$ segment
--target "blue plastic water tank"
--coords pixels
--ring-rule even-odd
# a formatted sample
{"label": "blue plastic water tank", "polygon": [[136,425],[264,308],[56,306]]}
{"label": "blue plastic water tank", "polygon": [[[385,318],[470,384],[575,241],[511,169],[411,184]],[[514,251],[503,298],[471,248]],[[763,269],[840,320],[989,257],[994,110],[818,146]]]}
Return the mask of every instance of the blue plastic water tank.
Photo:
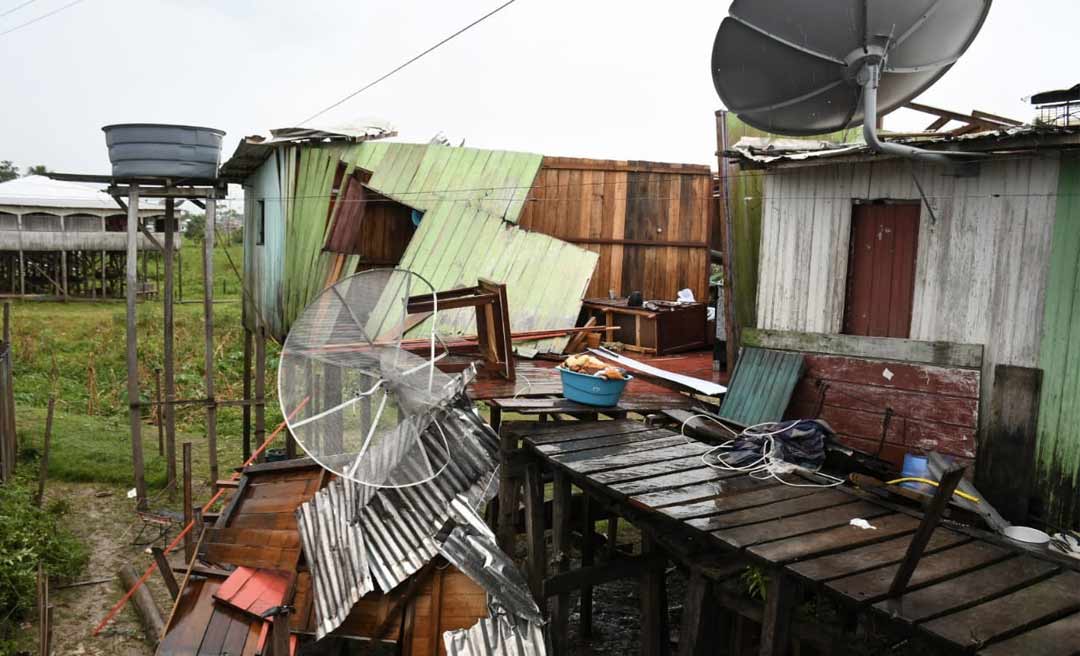
{"label": "blue plastic water tank", "polygon": [[113,177],[159,177],[193,179],[217,179],[224,131],[211,128],[179,125],[133,123],[109,125],[102,128],[105,133]]}

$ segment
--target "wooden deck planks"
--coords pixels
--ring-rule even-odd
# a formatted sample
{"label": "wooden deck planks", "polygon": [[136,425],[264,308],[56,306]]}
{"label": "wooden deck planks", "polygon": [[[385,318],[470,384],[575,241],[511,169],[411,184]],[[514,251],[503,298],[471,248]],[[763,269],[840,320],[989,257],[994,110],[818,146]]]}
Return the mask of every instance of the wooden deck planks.
{"label": "wooden deck planks", "polygon": [[[788,568],[795,574],[805,580],[814,582],[825,581],[851,575],[900,562],[904,557],[910,541],[910,535],[856,548],[839,553],[794,563]],[[943,548],[966,542],[969,538],[957,532],[939,527],[932,536],[924,553],[930,554]]]}
{"label": "wooden deck planks", "polygon": [[667,431],[657,431],[649,435],[647,440],[609,446],[601,446],[563,453],[554,453],[549,456],[553,461],[564,464],[594,462],[601,460],[606,461],[614,457],[635,454],[643,452],[653,452],[668,447],[673,447],[687,445],[686,439],[679,436],[672,437]]}
{"label": "wooden deck planks", "polygon": [[910,623],[926,621],[949,612],[962,609],[1037,581],[1055,572],[1057,567],[1051,563],[1024,556],[1006,560],[936,584],[906,593],[900,598],[878,602],[874,607],[896,619]]}
{"label": "wooden deck planks", "polygon": [[[908,584],[908,590],[949,578],[1007,558],[1011,555],[1008,551],[986,542],[974,541],[930,554],[923,555]],[[899,568],[898,564],[876,569],[827,582],[827,588],[859,604],[872,603],[888,596],[890,586]]]}
{"label": "wooden deck planks", "polygon": [[875,505],[878,510],[871,515],[862,516],[869,520],[874,529],[863,529],[844,524],[831,529],[817,532],[812,534],[781,540],[751,548],[750,553],[763,559],[776,563],[787,563],[815,556],[844,551],[860,546],[883,541],[893,536],[914,532],[920,522],[905,514],[890,514],[882,515],[880,511],[889,512]]}
{"label": "wooden deck planks", "polygon": [[612,447],[655,440],[659,438],[672,436],[669,430],[657,430],[633,431],[609,435],[561,441],[543,444],[536,447],[539,452],[552,456],[606,447]]}
{"label": "wooden deck planks", "polygon": [[[790,574],[825,585],[828,591],[861,605],[875,603],[875,608],[905,622],[917,624],[939,638],[969,650],[997,642],[980,653],[996,656],[1007,653],[1074,653],[1060,645],[1080,627],[1080,574],[1059,571],[1057,566],[945,528],[937,528],[911,581],[913,589],[898,600],[884,600],[897,568],[918,525],[918,519],[837,490],[789,487],[708,468],[700,459],[712,447],[687,440],[671,432],[628,421],[616,420],[540,427],[540,434],[522,433],[528,445],[550,463],[609,490],[635,506],[651,510],[709,534],[726,545],[773,564],[784,565]],[[875,528],[866,530],[848,525],[851,518],[866,518]]]}
{"label": "wooden deck planks", "polygon": [[709,450],[709,447],[698,444],[678,443],[670,446],[599,458],[578,462],[562,463],[570,469],[581,474],[594,474],[619,468],[651,463],[656,463],[690,457],[698,457]]}
{"label": "wooden deck planks", "polygon": [[682,487],[694,484],[728,479],[733,477],[703,465],[698,468],[690,471],[665,474],[629,482],[613,484],[609,487],[619,493],[630,496],[638,495]]}
{"label": "wooden deck planks", "polygon": [[852,518],[864,518],[869,519],[890,513],[887,509],[860,500],[850,503],[781,519],[751,524],[734,528],[711,532],[713,536],[732,547],[739,549],[754,545],[815,532],[839,526],[847,526]]}
{"label": "wooden deck planks", "polygon": [[1011,656],[1019,654],[1033,656],[1072,656],[1080,651],[1080,611],[1073,614],[994,645],[978,652],[978,656]]}
{"label": "wooden deck planks", "polygon": [[610,485],[617,483],[635,481],[670,473],[685,472],[701,468],[702,464],[699,454],[679,458],[643,464],[632,464],[602,472],[591,473],[589,478],[601,484]]}
{"label": "wooden deck planks", "polygon": [[1080,608],[1080,573],[1070,572],[1062,573],[1009,594],[926,623],[921,627],[926,631],[962,647],[975,648],[994,640],[1041,624],[1043,619],[1074,612]]}
{"label": "wooden deck planks", "polygon": [[[858,500],[848,495],[832,490],[823,490],[816,493],[778,501],[767,505],[761,505],[731,512],[687,520],[686,524],[703,531],[711,532],[735,528],[743,525],[782,520],[786,518],[858,502]],[[852,512],[847,510],[840,512]]]}
{"label": "wooden deck planks", "polygon": [[660,512],[677,519],[687,519],[737,511],[742,509],[768,505],[778,501],[812,495],[816,491],[806,488],[795,488],[774,483],[768,483],[754,480],[744,476],[728,481],[728,493],[719,495],[714,498],[684,505],[663,508]]}

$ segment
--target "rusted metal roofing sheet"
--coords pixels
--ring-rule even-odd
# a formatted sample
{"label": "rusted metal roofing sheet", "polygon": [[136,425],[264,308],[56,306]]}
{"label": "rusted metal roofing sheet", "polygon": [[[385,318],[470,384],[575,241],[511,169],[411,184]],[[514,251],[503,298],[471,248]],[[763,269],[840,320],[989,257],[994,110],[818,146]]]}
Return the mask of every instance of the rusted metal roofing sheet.
{"label": "rusted metal roofing sheet", "polygon": [[[440,205],[426,214],[402,258],[400,265],[428,279],[437,291],[472,285],[481,277],[507,284],[511,328],[514,332],[573,326],[576,322],[581,302],[595,268],[598,255],[554,238],[518,229],[481,210],[457,203]],[[437,331],[445,336],[475,334],[475,312],[453,311],[439,315]],[[538,351],[562,352],[566,337],[536,343],[531,347],[523,343],[515,344],[519,354],[529,356]],[[429,328],[422,324],[413,330],[422,335]]]}
{"label": "rusted metal roofing sheet", "polygon": [[719,410],[719,416],[745,426],[751,426],[765,422],[773,422],[781,420],[795,387],[804,372],[804,359],[802,354],[755,348],[745,348],[733,373],[730,386]]}
{"label": "rusted metal roofing sheet", "polygon": [[471,628],[444,632],[443,637],[447,656],[545,656],[546,652],[542,630],[537,624],[523,622],[516,622],[505,615],[499,615],[493,618],[483,618]]}
{"label": "rusted metal roofing sheet", "polygon": [[360,168],[373,171],[370,187],[415,209],[430,211],[445,203],[460,204],[475,208],[511,223],[516,223],[543,159],[542,154],[454,147],[432,144],[418,144],[370,142],[355,146],[342,158]]}
{"label": "rusted metal roofing sheet", "polygon": [[[441,425],[449,441],[452,458],[444,471],[427,483],[399,488],[373,488],[337,478],[297,510],[297,516],[305,557],[311,572],[318,638],[323,637],[341,624],[357,601],[377,586],[384,591],[392,590],[438,554],[441,540],[436,538],[450,522],[455,500],[474,506],[484,497],[494,478],[498,439],[482,421],[469,411],[460,411],[444,418]],[[409,468],[419,465],[406,457],[398,467]],[[440,439],[433,428],[422,437],[434,441]],[[416,475],[408,474],[408,480],[421,480]]]}

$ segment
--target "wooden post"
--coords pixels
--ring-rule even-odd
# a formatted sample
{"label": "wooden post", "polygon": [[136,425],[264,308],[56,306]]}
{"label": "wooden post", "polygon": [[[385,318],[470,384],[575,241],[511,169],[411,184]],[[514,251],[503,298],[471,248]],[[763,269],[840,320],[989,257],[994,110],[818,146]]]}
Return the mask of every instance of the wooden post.
{"label": "wooden post", "polygon": [[704,656],[715,651],[715,646],[722,643],[716,637],[722,634],[718,624],[722,619],[711,595],[711,582],[699,567],[692,566],[684,604],[681,628],[679,635],[679,656]]}
{"label": "wooden post", "polygon": [[607,538],[608,558],[615,558],[618,554],[618,525],[619,519],[618,515],[613,512],[608,514]]}
{"label": "wooden post", "polygon": [[243,356],[243,398],[244,404],[242,408],[242,449],[244,462],[250,458],[252,448],[251,439],[251,425],[252,415],[251,411],[252,391],[252,368],[253,346],[253,332],[244,327]]}
{"label": "wooden post", "polygon": [[[160,612],[147,586],[139,584],[131,598],[147,637],[156,645],[159,640],[164,628],[164,623]],[[130,564],[126,564],[117,572],[124,589],[130,589],[136,586],[139,580],[139,576]]]}
{"label": "wooden post", "polygon": [[[255,447],[261,446],[265,438],[265,342],[265,329],[260,320],[256,318],[255,347],[255,367],[254,371],[255,395]],[[258,463],[265,460],[265,449],[258,458]]]}
{"label": "wooden post", "polygon": [[980,441],[975,467],[975,484],[1002,516],[1014,523],[1022,524],[1027,520],[1029,500],[1031,496],[1041,389],[1043,372],[1039,369],[1002,365],[996,365],[990,403],[990,415],[985,439]]}
{"label": "wooden post", "polygon": [[505,553],[514,553],[513,547],[516,534],[515,526],[518,508],[521,480],[512,474],[511,461],[518,448],[518,437],[502,434],[500,438],[500,481],[498,494],[499,498],[499,506],[497,528],[497,540],[500,547]]}
{"label": "wooden post", "polygon": [[799,590],[798,585],[791,577],[778,568],[773,570],[770,574],[762,623],[759,652],[761,656],[782,656],[788,652],[792,616]]}
{"label": "wooden post", "polygon": [[[595,515],[594,511],[595,505],[591,500],[588,494],[583,494],[582,500],[583,504],[582,512],[583,518],[581,556],[581,562],[583,569],[594,565],[595,545]],[[592,633],[593,588],[590,584],[582,587],[580,594],[579,633],[583,639],[591,639]]]}
{"label": "wooden post", "polygon": [[138,185],[132,184],[129,189],[127,227],[126,280],[126,320],[127,392],[129,407],[130,432],[137,504],[140,509],[148,508],[148,501],[145,482],[141,430],[141,409],[138,374],[137,331],[137,310],[136,281],[139,192]]}
{"label": "wooden post", "polygon": [[171,197],[165,199],[164,272],[164,292],[162,296],[163,308],[163,357],[165,405],[164,406],[166,463],[167,486],[171,489],[176,489],[175,403],[176,397],[175,390],[174,335],[174,301],[173,297],[174,281],[174,258],[176,254],[174,245],[175,217],[175,200]]}
{"label": "wooden post", "polygon": [[889,594],[891,598],[895,599],[904,593],[931,537],[940,522],[941,517],[962,477],[965,466],[960,464],[953,464],[943,474],[921,522],[910,542],[904,558],[900,564],[890,587]]}
{"label": "wooden post", "polygon": [[53,608],[50,601],[48,576],[44,573],[44,566],[39,561],[37,575],[38,608],[39,622],[39,656],[50,656],[52,651],[52,640]]}
{"label": "wooden post", "polygon": [[[569,571],[571,540],[570,532],[571,498],[572,490],[570,481],[564,473],[556,469],[554,474],[552,509],[552,532],[553,552],[552,559],[555,575]],[[551,616],[550,634],[552,638],[555,655],[560,656],[568,653],[568,643],[567,639],[570,608],[570,595],[565,592],[555,596]]]}
{"label": "wooden post", "polygon": [[[644,656],[664,656],[669,653],[669,639],[667,617],[666,578],[666,565],[662,560],[659,565],[649,567],[641,578],[640,602],[641,614],[641,624],[640,653]],[[651,537],[642,535],[642,555],[660,553],[659,545]]]}
{"label": "wooden post", "polygon": [[206,409],[210,480],[216,482],[219,478],[217,447],[217,421],[214,378],[214,336],[213,325],[214,271],[213,264],[214,230],[216,223],[216,200],[208,197],[206,204],[203,263],[204,283],[204,307],[205,373],[207,402]]}
{"label": "wooden post", "polygon": [[106,274],[106,251],[100,251],[100,268],[102,284],[102,298],[108,298],[108,284]]}
{"label": "wooden post", "polygon": [[542,599],[544,578],[546,573],[544,488],[539,464],[531,461],[525,468],[525,514],[527,545],[527,577],[533,594],[536,599]]}
{"label": "wooden post", "polygon": [[19,234],[19,249],[18,253],[19,267],[19,294],[24,297],[25,294],[25,259],[24,252],[22,248],[22,233],[23,231],[22,218],[21,214],[17,216],[17,226]]}
{"label": "wooden post", "polygon": [[[184,442],[182,446],[183,472],[183,522],[185,527],[193,521],[192,460],[192,442]],[[184,539],[185,561],[190,562],[194,553],[193,530],[186,533]]]}
{"label": "wooden post", "polygon": [[41,507],[43,502],[48,471],[49,456],[55,404],[55,397],[50,396],[48,403],[43,445],[43,451],[41,459],[37,494],[36,499],[36,506]]}
{"label": "wooden post", "polygon": [[732,175],[724,155],[729,146],[726,118],[727,111],[721,110],[716,112],[717,151],[720,192],[718,215],[723,242],[723,257],[725,320],[725,333],[727,337],[727,371],[733,371],[738,355],[738,350],[741,337],[741,325],[756,325],[756,317],[736,317],[735,310],[734,242],[731,220],[732,209],[730,180]]}
{"label": "wooden post", "polygon": [[166,587],[170,594],[171,598],[175,600],[179,594],[179,587],[168,560],[161,548],[155,546],[151,548],[151,552]]}
{"label": "wooden post", "polygon": [[10,346],[11,342],[10,319],[10,310],[11,306],[10,301],[5,301],[3,305],[3,343]]}
{"label": "wooden post", "polygon": [[164,437],[163,406],[162,400],[161,377],[161,368],[155,368],[155,422],[157,427],[158,439],[158,456],[165,456]]}

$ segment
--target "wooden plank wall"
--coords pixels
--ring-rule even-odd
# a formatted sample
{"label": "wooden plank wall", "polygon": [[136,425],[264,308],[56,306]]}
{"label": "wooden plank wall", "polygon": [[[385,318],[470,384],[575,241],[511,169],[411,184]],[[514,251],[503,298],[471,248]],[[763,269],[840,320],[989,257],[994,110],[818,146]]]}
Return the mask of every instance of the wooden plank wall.
{"label": "wooden plank wall", "polygon": [[[1033,157],[1012,157],[981,163],[973,175],[961,176],[937,164],[892,160],[770,169],[766,175],[757,310],[758,328],[813,333],[839,333],[842,324],[851,228],[851,214],[854,200],[892,199],[922,202],[910,339],[985,345],[981,382],[984,416],[991,400],[995,364],[1037,368],[1059,174],[1059,157],[1052,153]],[[914,181],[917,177],[933,211],[928,210]]]}
{"label": "wooden plank wall", "polygon": [[979,419],[980,381],[983,349],[975,345],[918,342],[910,340],[746,329],[743,346],[802,352],[807,367],[784,417],[789,418],[820,418],[828,421],[842,442],[866,452],[875,453],[899,467],[905,452],[923,453],[934,450],[968,461],[975,457]]}
{"label": "wooden plank wall", "polygon": [[[1043,336],[1037,367],[1044,369],[1039,406],[1036,476],[1036,491],[1044,500],[1044,516],[1058,526],[1080,527],[1080,396],[1080,197],[1080,159],[1071,157],[1063,161],[1052,248],[1049,258],[1050,271],[1046,291],[1045,316],[1041,324]],[[1032,324],[1038,324],[1038,316],[1032,316]]]}
{"label": "wooden plank wall", "polygon": [[573,243],[600,254],[599,262],[587,292],[587,297],[606,297],[612,288],[619,297],[639,290],[648,298],[674,300],[679,289],[690,288],[698,300],[708,300],[710,226],[715,208],[711,196],[712,177],[708,166],[545,157],[525,204],[519,226]]}
{"label": "wooden plank wall", "polygon": [[819,417],[829,422],[842,442],[866,452],[877,453],[880,447],[881,457],[900,467],[905,452],[925,453],[934,450],[968,461],[974,460],[979,406],[979,374],[977,370],[940,367],[928,365],[809,353],[805,355],[806,373],[797,386],[786,414],[787,418]]}

